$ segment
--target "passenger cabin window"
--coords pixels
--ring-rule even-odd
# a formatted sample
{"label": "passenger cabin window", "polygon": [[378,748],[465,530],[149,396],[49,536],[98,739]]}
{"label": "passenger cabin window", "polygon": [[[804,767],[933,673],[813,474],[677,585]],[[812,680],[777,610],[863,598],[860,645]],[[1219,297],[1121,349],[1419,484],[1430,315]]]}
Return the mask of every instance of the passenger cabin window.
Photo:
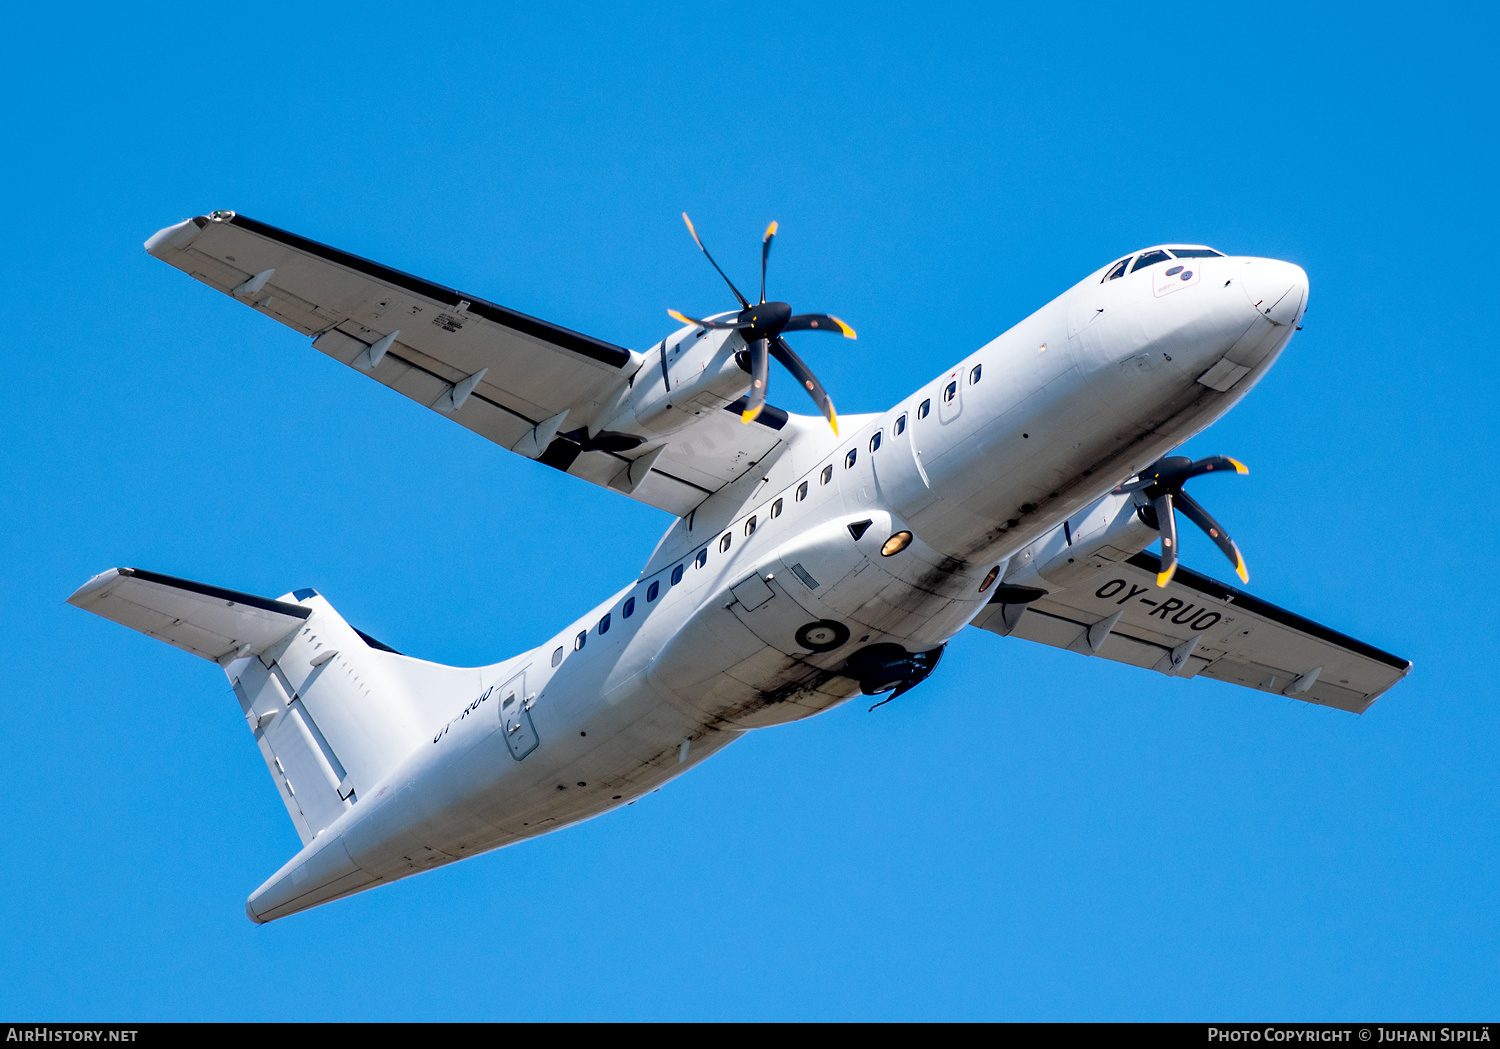
{"label": "passenger cabin window", "polygon": [[564,649],[562,646],[558,646],[553,653],[551,659],[551,665],[554,667],[558,666],[562,661],[564,654]]}
{"label": "passenger cabin window", "polygon": [[660,587],[659,581],[653,581],[647,588],[646,598],[648,603],[653,602],[658,595]]}
{"label": "passenger cabin window", "polygon": [[820,484],[825,485],[832,479],[833,469],[832,464],[825,466],[820,475]]}
{"label": "passenger cabin window", "polygon": [[718,546],[721,553],[726,552],[730,549],[732,537],[731,533],[727,532],[720,539]]}
{"label": "passenger cabin window", "polygon": [[622,609],[622,618],[630,618],[633,614],[636,602],[634,597],[630,597],[625,602]]}
{"label": "passenger cabin window", "polygon": [[574,647],[575,651],[582,650],[586,643],[587,637],[587,631],[581,631],[575,638]]}
{"label": "passenger cabin window", "polygon": [[1224,257],[1222,253],[1210,248],[1200,247],[1174,247],[1169,249],[1172,255],[1179,259],[1213,257]]}
{"label": "passenger cabin window", "polygon": [[696,568],[703,568],[706,564],[708,556],[706,547],[698,552],[694,562]]}
{"label": "passenger cabin window", "polygon": [[881,445],[882,441],[882,431],[877,430],[870,440],[869,445],[869,450],[873,453],[877,451]]}
{"label": "passenger cabin window", "polygon": [[757,526],[757,517],[753,515],[746,520],[744,527],[744,533],[747,537],[752,536]]}
{"label": "passenger cabin window", "polygon": [[1127,257],[1113,265],[1102,279],[1101,283],[1121,277],[1125,274],[1130,259]]}
{"label": "passenger cabin window", "polygon": [[907,416],[903,413],[896,421],[893,428],[893,434],[898,436],[905,432],[907,422]]}
{"label": "passenger cabin window", "polygon": [[601,636],[609,631],[611,624],[611,614],[605,614],[598,624],[598,632]]}
{"label": "passenger cabin window", "polygon": [[957,389],[957,382],[953,381],[946,386],[943,393],[943,397],[944,403],[952,403],[956,395]]}
{"label": "passenger cabin window", "polygon": [[846,469],[852,468],[855,465],[857,457],[857,449],[850,449],[846,455],[845,462]]}
{"label": "passenger cabin window", "polygon": [[917,417],[919,420],[924,418],[930,413],[930,400],[924,400],[919,406],[917,412]]}
{"label": "passenger cabin window", "polygon": [[980,379],[982,370],[982,365],[975,364],[970,373],[969,380],[971,385],[977,384]]}
{"label": "passenger cabin window", "polygon": [[796,491],[795,497],[796,501],[802,501],[806,497],[808,490],[808,482],[805,481],[800,483]]}
{"label": "passenger cabin window", "polygon": [[1171,256],[1161,249],[1143,252],[1136,260],[1131,269],[1132,274],[1156,263],[1170,260]]}
{"label": "passenger cabin window", "polygon": [[783,500],[779,498],[772,503],[769,516],[773,519],[781,515],[783,508]]}
{"label": "passenger cabin window", "polygon": [[678,565],[673,570],[670,577],[670,583],[674,586],[680,583],[683,576],[684,569],[684,565]]}

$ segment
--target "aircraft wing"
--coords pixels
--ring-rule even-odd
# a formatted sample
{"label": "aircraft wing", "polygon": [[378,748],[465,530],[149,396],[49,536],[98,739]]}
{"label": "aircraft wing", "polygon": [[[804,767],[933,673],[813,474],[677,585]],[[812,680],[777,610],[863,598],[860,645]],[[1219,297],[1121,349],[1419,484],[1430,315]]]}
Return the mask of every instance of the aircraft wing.
{"label": "aircraft wing", "polygon": [[563,435],[590,425],[647,360],[641,354],[407,274],[226,210],[164,228],[146,242],[147,252],[313,340],[313,347],[508,449],[520,451],[546,464],[680,516],[750,469],[778,444],[787,413],[768,408],[759,425],[741,425],[736,410],[712,414],[675,438],[650,464],[644,479],[630,477],[631,462],[657,449],[648,447],[622,452],[585,448],[580,442],[548,432],[545,423],[567,410]]}
{"label": "aircraft wing", "polygon": [[1161,564],[1157,555],[1143,551],[1117,563],[1095,556],[1068,588],[1051,592],[1004,585],[973,623],[982,629],[1182,677],[1201,675],[1267,692],[1359,713],[1409,672],[1412,663],[1180,566],[1167,588],[1154,585]]}

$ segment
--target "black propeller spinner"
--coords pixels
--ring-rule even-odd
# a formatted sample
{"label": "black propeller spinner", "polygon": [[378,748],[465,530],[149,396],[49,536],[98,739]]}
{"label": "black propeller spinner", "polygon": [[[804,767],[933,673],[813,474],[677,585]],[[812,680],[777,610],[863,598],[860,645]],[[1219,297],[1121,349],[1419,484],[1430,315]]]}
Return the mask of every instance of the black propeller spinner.
{"label": "black propeller spinner", "polygon": [[778,229],[778,222],[772,221],[763,235],[760,303],[751,304],[716,263],[698,236],[686,212],[682,216],[696,243],[729,286],[743,308],[733,321],[709,321],[688,317],[674,310],[667,311],[676,320],[710,329],[737,329],[747,344],[752,385],[742,413],[742,421],[748,423],[758,416],[766,404],[768,381],[768,359],[773,356],[802,384],[837,433],[837,417],[830,397],[811,370],[782,338],[782,332],[812,330],[837,332],[852,340],[857,337],[852,328],[832,315],[818,313],[794,315],[788,303],[765,300],[766,270],[771,243]]}
{"label": "black propeller spinner", "polygon": [[1206,510],[1183,491],[1183,485],[1193,477],[1212,472],[1232,471],[1239,474],[1248,474],[1248,468],[1236,460],[1225,456],[1215,456],[1196,461],[1180,456],[1169,456],[1159,460],[1132,480],[1118,487],[1115,492],[1141,491],[1151,502],[1137,511],[1143,523],[1160,531],[1162,547],[1161,569],[1157,577],[1157,586],[1165,587],[1177,569],[1177,537],[1174,509],[1178,509],[1211,538],[1234,566],[1240,580],[1248,584],[1248,575],[1243,558],[1236,544]]}

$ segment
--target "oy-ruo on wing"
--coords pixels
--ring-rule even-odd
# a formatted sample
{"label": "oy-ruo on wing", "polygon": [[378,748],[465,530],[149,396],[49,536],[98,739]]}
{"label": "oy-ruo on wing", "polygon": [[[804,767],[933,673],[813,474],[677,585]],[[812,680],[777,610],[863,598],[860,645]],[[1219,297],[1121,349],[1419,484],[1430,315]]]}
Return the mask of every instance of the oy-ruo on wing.
{"label": "oy-ruo on wing", "polygon": [[[269,599],[132,568],[102,573],[72,595],[71,602],[222,666],[303,846],[249,897],[246,914],[260,923],[589,818],[655,789],[754,728],[798,720],[865,694],[878,708],[938,673],[945,644],[968,626],[1122,664],[1122,688],[1198,677],[1359,713],[1411,669],[1407,661],[1177,564],[1176,512],[1204,530],[1246,580],[1240,550],[1183,486],[1204,473],[1246,471],[1227,456],[1194,461],[1168,454],[1240,401],[1284,350],[1307,304],[1307,275],[1287,262],[1224,255],[1203,245],[1157,245],[1115,260],[885,411],[838,420],[827,393],[781,337],[790,330],[854,332],[838,318],[765,301],[765,274],[776,223],[762,237],[760,302],[751,303],[716,264],[742,309],[694,321],[643,351],[628,350],[225,211],[163,229],[146,243],[150,254],[311,339],[316,349],[521,456],[668,511],[677,517],[634,581],[538,646],[485,667],[450,668],[402,655],[352,627],[313,589]],[[824,417],[792,415],[766,402],[771,357],[786,365]],[[1181,682],[1219,700],[1233,694]]]}

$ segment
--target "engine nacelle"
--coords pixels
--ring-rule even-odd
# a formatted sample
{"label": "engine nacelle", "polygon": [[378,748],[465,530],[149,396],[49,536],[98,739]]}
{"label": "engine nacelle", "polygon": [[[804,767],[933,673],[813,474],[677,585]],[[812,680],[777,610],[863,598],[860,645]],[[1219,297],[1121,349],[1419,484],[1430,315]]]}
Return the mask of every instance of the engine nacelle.
{"label": "engine nacelle", "polygon": [[593,437],[603,433],[631,435],[648,440],[663,437],[688,425],[704,413],[720,410],[747,392],[751,381],[747,363],[742,363],[745,343],[736,330],[710,330],[688,327],[665,340],[654,353],[647,353],[645,362],[610,410],[599,414],[607,422],[593,430]]}
{"label": "engine nacelle", "polygon": [[1138,493],[1116,493],[1112,492],[1052,531],[1034,541],[1011,560],[1004,582],[1014,586],[1040,588],[1038,594],[1050,589],[1069,586],[1097,570],[1099,561],[1114,562],[1123,561],[1144,549],[1159,538],[1159,532],[1146,523],[1139,512],[1144,500]]}

